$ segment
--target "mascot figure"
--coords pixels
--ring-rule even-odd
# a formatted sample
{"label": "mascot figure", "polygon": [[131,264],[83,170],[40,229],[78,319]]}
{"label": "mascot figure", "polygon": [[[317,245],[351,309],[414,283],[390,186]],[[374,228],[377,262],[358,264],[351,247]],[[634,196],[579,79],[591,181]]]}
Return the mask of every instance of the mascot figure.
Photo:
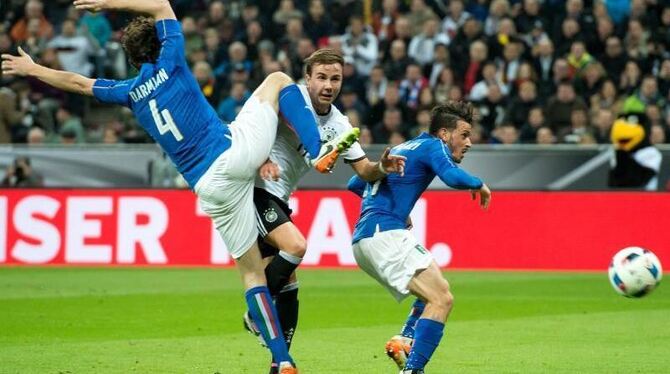
{"label": "mascot figure", "polygon": [[611,139],[613,146],[608,184],[610,187],[617,188],[643,189],[652,191],[658,189],[658,175],[663,157],[659,150],[652,146],[649,139],[650,135],[650,126],[644,114],[638,113],[622,114],[614,123],[611,130]]}

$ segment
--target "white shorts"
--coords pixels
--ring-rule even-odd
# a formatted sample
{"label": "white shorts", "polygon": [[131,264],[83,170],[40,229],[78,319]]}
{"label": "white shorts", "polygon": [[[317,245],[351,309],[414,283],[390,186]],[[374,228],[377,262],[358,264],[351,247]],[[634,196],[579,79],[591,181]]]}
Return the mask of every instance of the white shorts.
{"label": "white shorts", "polygon": [[245,104],[236,118],[229,126],[232,138],[231,147],[218,157],[196,184],[194,190],[198,196],[201,207],[212,219],[232,257],[236,259],[242,256],[257,239],[256,212],[253,200],[254,181],[259,168],[267,159],[275,141],[278,118],[277,114],[271,104],[261,102],[253,95]]}
{"label": "white shorts", "polygon": [[362,239],[353,245],[353,253],[359,267],[385,287],[395,297],[397,301],[401,301],[409,295],[408,286],[413,276],[420,270],[428,268],[433,261],[431,253],[424,248],[408,230],[390,230],[376,233],[373,237]]}

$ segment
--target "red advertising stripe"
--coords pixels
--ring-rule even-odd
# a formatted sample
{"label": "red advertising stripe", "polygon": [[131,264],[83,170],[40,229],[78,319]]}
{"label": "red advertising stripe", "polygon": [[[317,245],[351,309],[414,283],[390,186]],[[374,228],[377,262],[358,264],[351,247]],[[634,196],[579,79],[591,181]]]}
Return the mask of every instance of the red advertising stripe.
{"label": "red advertising stripe", "polygon": [[[670,193],[607,192],[495,192],[490,210],[482,211],[466,192],[435,192],[425,193],[413,212],[414,234],[433,254],[439,264],[450,268],[485,269],[527,269],[602,270],[606,268],[612,255],[621,248],[634,245],[652,249],[662,261],[670,259]],[[0,195],[0,265],[102,265],[145,266],[232,266],[232,261],[211,222],[198,208],[195,196],[190,191],[172,190],[1,190]],[[351,250],[351,232],[359,213],[360,199],[345,191],[299,191],[291,200],[295,222],[307,239],[308,251],[302,266],[355,267]]]}

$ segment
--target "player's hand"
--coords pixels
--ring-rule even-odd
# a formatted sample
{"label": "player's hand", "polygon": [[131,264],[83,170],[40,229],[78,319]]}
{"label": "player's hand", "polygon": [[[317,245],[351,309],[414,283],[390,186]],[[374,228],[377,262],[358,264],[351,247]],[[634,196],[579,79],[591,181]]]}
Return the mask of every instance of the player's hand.
{"label": "player's hand", "polygon": [[73,4],[77,10],[84,10],[93,12],[97,12],[106,9],[108,1],[106,0],[74,0]]}
{"label": "player's hand", "polygon": [[278,165],[270,160],[268,160],[259,168],[259,174],[262,179],[269,180],[278,181],[280,173],[280,169]]}
{"label": "player's hand", "polygon": [[384,171],[388,174],[389,173],[397,173],[404,177],[404,173],[406,157],[398,155],[390,155],[390,147],[387,147],[381,157],[380,162]]}
{"label": "player's hand", "polygon": [[490,203],[491,197],[491,191],[487,185],[483,184],[481,188],[478,190],[471,190],[471,194],[472,200],[476,200],[477,193],[478,194],[480,195],[480,206],[485,210],[487,209]]}
{"label": "player's hand", "polygon": [[31,57],[20,47],[18,48],[19,56],[15,56],[8,54],[2,54],[2,66],[1,64],[3,74],[25,76],[30,74],[30,69],[36,65]]}

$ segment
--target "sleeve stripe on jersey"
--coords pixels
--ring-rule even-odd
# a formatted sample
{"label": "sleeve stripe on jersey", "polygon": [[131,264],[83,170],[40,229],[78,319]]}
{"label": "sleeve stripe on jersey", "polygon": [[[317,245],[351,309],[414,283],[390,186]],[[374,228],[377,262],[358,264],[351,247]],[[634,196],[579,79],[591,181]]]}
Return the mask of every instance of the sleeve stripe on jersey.
{"label": "sleeve stripe on jersey", "polygon": [[366,155],[364,155],[360,157],[355,159],[346,159],[345,157],[344,162],[347,163],[354,163],[362,160],[366,158]]}

